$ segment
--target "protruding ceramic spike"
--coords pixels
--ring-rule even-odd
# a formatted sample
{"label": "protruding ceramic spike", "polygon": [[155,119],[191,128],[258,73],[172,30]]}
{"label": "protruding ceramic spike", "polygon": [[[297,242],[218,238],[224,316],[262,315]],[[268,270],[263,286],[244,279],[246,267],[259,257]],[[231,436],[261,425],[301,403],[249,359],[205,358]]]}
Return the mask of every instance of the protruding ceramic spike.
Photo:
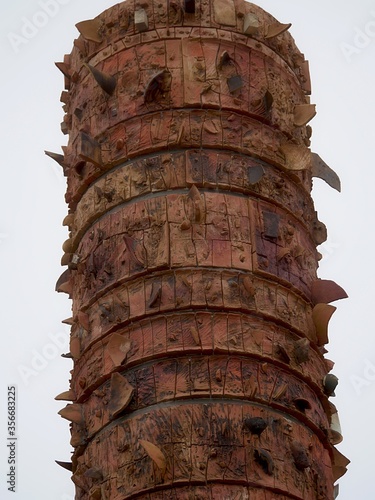
{"label": "protruding ceramic spike", "polygon": [[294,462],[295,465],[298,470],[302,471],[307,468],[311,466],[310,461],[305,449],[303,445],[297,441],[293,441],[291,445],[291,450]]}
{"label": "protruding ceramic spike", "polygon": [[131,341],[126,339],[121,335],[115,333],[111,335],[110,340],[107,345],[107,351],[113,362],[115,366],[120,366],[126,358],[128,353],[131,348]]}
{"label": "protruding ceramic spike", "polygon": [[65,469],[71,472],[73,471],[73,466],[72,462],[67,462],[59,461],[55,460],[55,463]]}
{"label": "protruding ceramic spike", "polygon": [[97,19],[87,20],[76,24],[76,27],[81,34],[86,40],[91,41],[98,43],[102,43],[102,37],[100,33],[102,26],[100,19],[96,18]]}
{"label": "protruding ceramic spike", "polygon": [[244,419],[244,427],[246,428],[254,435],[260,436],[265,429],[266,429],[268,425],[267,421],[260,417],[249,417]]}
{"label": "protruding ceramic spike", "polygon": [[133,396],[134,392],[134,387],[131,386],[126,378],[119,374],[120,373],[114,372],[111,377],[111,383],[110,390],[111,398],[109,404],[109,409],[111,417],[114,418],[120,413],[126,409],[130,402]]}
{"label": "protruding ceramic spike", "polygon": [[144,99],[146,103],[150,103],[154,101],[164,97],[170,91],[172,82],[172,76],[169,70],[164,70],[155,75],[148,84],[144,95]]}
{"label": "protruding ceramic spike", "polygon": [[312,283],[312,300],[315,304],[319,303],[323,303],[327,304],[337,300],[343,299],[348,297],[348,296],[344,289],[331,280],[318,279]]}
{"label": "protruding ceramic spike", "polygon": [[73,359],[73,357],[71,353],[69,352],[70,353],[61,354],[61,357],[67,359]]}
{"label": "protruding ceramic spike", "polygon": [[148,29],[148,19],[147,12],[142,8],[140,9],[135,10],[134,15],[134,23],[136,31],[140,32],[147,31]]}
{"label": "protruding ceramic spike", "polygon": [[117,81],[115,77],[106,74],[102,72],[96,68],[86,63],[85,62],[85,67],[87,67],[100,87],[109,95],[113,95],[117,85]]}
{"label": "protruding ceramic spike", "polygon": [[184,11],[188,14],[194,14],[195,12],[196,7],[195,4],[195,0],[184,0]]}
{"label": "protruding ceramic spike", "polygon": [[69,317],[69,318],[63,320],[62,323],[70,326],[73,325],[74,321],[73,322],[73,317]]}
{"label": "protruding ceramic spike", "polygon": [[247,13],[244,18],[244,22],[243,33],[247,35],[254,35],[258,34],[258,33],[260,26],[259,20],[257,16],[251,13]]}
{"label": "protruding ceramic spike", "polygon": [[[334,500],[336,500],[336,499],[339,495],[339,484],[335,484],[337,485],[334,485]],[[336,479],[333,480],[336,481]]]}
{"label": "protruding ceramic spike", "polygon": [[325,394],[329,397],[331,396],[335,397],[335,390],[338,384],[339,379],[333,374],[329,374],[324,377],[323,381],[323,385]]}
{"label": "protruding ceramic spike", "polygon": [[64,155],[55,153],[48,151],[44,151],[47,156],[51,158],[55,161],[61,166],[63,167],[64,165]]}
{"label": "protruding ceramic spike", "polygon": [[67,270],[62,273],[56,284],[55,290],[60,293],[70,293],[71,291],[71,287],[69,283],[71,275],[69,270]]}
{"label": "protruding ceramic spike", "polygon": [[99,143],[84,132],[81,132],[80,137],[80,155],[79,153],[80,158],[86,161],[90,162],[99,167],[103,166],[102,165],[102,158],[101,147]]}
{"label": "protruding ceramic spike", "polygon": [[334,466],[333,468],[334,480],[335,482],[347,472],[347,467],[350,463],[350,461],[334,447],[333,450],[333,462]]}
{"label": "protruding ceramic spike", "polygon": [[324,162],[318,154],[312,152],[312,176],[317,177],[325,181],[326,183],[339,192],[341,192],[341,184],[340,179],[336,173]]}
{"label": "protruding ceramic spike", "polygon": [[66,391],[60,394],[55,397],[55,400],[60,401],[72,401],[72,402],[76,400],[76,396],[74,392],[75,391],[70,390],[68,391]]}
{"label": "protruding ceramic spike", "polygon": [[314,307],[312,316],[314,324],[316,329],[317,339],[317,345],[322,346],[328,343],[328,325],[331,318],[333,314],[336,310],[336,307],[326,304],[319,303]]}
{"label": "protruding ceramic spike", "polygon": [[63,62],[55,62],[56,67],[62,72],[64,76],[70,79],[71,77],[71,69],[69,65],[67,63]]}
{"label": "protruding ceramic spike", "polygon": [[150,298],[148,305],[149,308],[155,308],[159,307],[161,301],[162,291],[161,285],[157,285],[159,286],[153,286]]}
{"label": "protruding ceramic spike", "polygon": [[164,473],[166,469],[167,464],[166,459],[164,454],[157,446],[150,442],[143,440],[139,440],[139,442],[145,450],[146,452],[149,456],[155,463],[162,473]]}
{"label": "protruding ceramic spike", "polygon": [[274,469],[274,465],[273,460],[269,452],[263,449],[255,449],[254,452],[254,456],[255,460],[262,468],[266,474],[271,475],[273,474]]}
{"label": "protruding ceramic spike", "polygon": [[308,122],[312,120],[316,114],[316,105],[314,104],[303,104],[299,105],[296,105],[294,109],[294,124],[296,127],[300,127],[305,126]]}
{"label": "protruding ceramic spike", "polygon": [[63,418],[71,422],[78,424],[82,424],[83,420],[83,410],[82,405],[78,404],[68,404],[68,405],[57,413]]}
{"label": "protruding ceramic spike", "polygon": [[305,170],[309,169],[311,165],[311,151],[307,147],[294,144],[290,143],[285,143],[280,146],[281,151],[284,155],[286,161],[285,168],[288,170],[296,171]]}
{"label": "protruding ceramic spike", "polygon": [[266,39],[270,39],[275,37],[289,30],[292,25],[291,23],[285,24],[279,23],[275,23],[267,26],[265,32],[265,37]]}
{"label": "protruding ceramic spike", "polygon": [[63,226],[71,226],[73,225],[75,216],[74,213],[69,213],[64,219],[62,223]]}

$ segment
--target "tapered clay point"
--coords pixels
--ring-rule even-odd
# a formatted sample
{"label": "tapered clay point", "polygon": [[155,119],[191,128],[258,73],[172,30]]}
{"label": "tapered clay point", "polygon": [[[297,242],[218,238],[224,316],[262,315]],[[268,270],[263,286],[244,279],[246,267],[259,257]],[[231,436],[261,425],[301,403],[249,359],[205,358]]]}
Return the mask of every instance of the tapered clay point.
{"label": "tapered clay point", "polygon": [[301,127],[305,125],[310,121],[313,119],[316,114],[316,105],[314,104],[303,104],[299,105],[296,105],[294,109],[294,125],[298,127]]}
{"label": "tapered clay point", "polygon": [[102,25],[101,21],[98,19],[91,19],[93,20],[88,20],[80,22],[75,25],[78,30],[81,34],[86,40],[91,41],[98,43],[102,43],[102,37],[100,32]]}
{"label": "tapered clay point", "polygon": [[259,436],[261,435],[263,431],[267,428],[268,424],[267,421],[260,417],[249,417],[244,419],[244,427],[249,430],[252,434]]}
{"label": "tapered clay point", "polygon": [[73,317],[69,317],[69,318],[63,320],[62,323],[65,324],[69,325],[70,326],[74,324],[74,322]]}
{"label": "tapered clay point", "polygon": [[100,87],[109,95],[113,94],[115,90],[117,85],[117,81],[115,77],[106,74],[102,72],[96,68],[86,63],[83,65],[87,67]]}
{"label": "tapered clay point", "polygon": [[72,226],[74,222],[75,216],[72,212],[71,214],[68,214],[64,219],[62,225],[65,226]]}
{"label": "tapered clay point", "polygon": [[333,314],[336,310],[336,307],[326,304],[318,304],[314,307],[312,316],[313,320],[316,330],[317,339],[318,339],[317,345],[322,346],[328,343],[328,325],[331,318]]}
{"label": "tapered clay point", "polygon": [[63,73],[63,75],[69,79],[71,78],[71,71],[70,67],[67,63],[63,62],[55,62],[56,67]]}
{"label": "tapered clay point", "polygon": [[55,289],[57,292],[61,292],[65,293],[66,290],[68,286],[68,284],[70,280],[71,275],[69,270],[65,270],[67,271],[64,271],[58,280],[56,284]]}
{"label": "tapered clay point", "polygon": [[55,153],[48,151],[44,151],[46,155],[53,159],[55,161],[61,166],[64,166],[64,155]]}
{"label": "tapered clay point", "polygon": [[140,443],[145,450],[146,452],[149,456],[155,463],[160,470],[164,473],[166,469],[167,462],[164,453],[157,446],[150,442],[143,440],[139,440]]}
{"label": "tapered clay point", "polygon": [[327,304],[334,301],[342,299],[349,297],[348,296],[344,289],[331,280],[318,279],[312,283],[312,300],[315,304],[320,303],[325,303]]}
{"label": "tapered clay point", "polygon": [[60,401],[74,401],[76,400],[76,396],[74,392],[75,391],[70,390],[62,393],[55,397],[55,400]]}
{"label": "tapered clay point", "polygon": [[131,348],[131,341],[126,339],[121,335],[115,333],[111,335],[111,337],[107,345],[107,351],[115,366],[120,366],[126,358],[128,353]]}
{"label": "tapered clay point", "polygon": [[55,463],[59,465],[61,467],[71,472],[73,471],[73,466],[72,462],[67,462],[59,461],[55,460]]}
{"label": "tapered clay point", "polygon": [[310,467],[311,463],[304,446],[300,443],[296,441],[293,441],[291,445],[291,450],[293,458],[294,463],[296,467],[298,470],[302,471],[307,468]]}
{"label": "tapered clay point", "polygon": [[334,468],[333,466],[334,480],[335,482],[347,472],[347,467],[350,463],[350,460],[345,457],[341,452],[334,447],[333,448],[333,460]]}
{"label": "tapered clay point", "polygon": [[82,405],[78,404],[69,404],[64,408],[57,413],[63,418],[69,421],[74,423],[79,424],[83,423],[84,419],[83,414],[83,410]]}
{"label": "tapered clay point", "polygon": [[101,147],[99,143],[94,139],[87,134],[81,131],[80,138],[80,151],[79,155],[81,159],[90,162],[99,167],[103,166],[102,165],[102,158]]}
{"label": "tapered clay point", "polygon": [[325,181],[326,183],[339,192],[341,192],[341,183],[340,179],[336,173],[324,162],[318,154],[312,152],[312,176],[317,177]]}
{"label": "tapered clay point", "polygon": [[132,398],[134,393],[134,389],[125,377],[116,372],[112,374],[111,379],[110,391],[111,397],[109,404],[109,410],[112,418],[114,418],[120,413],[126,409],[130,402]]}
{"label": "tapered clay point", "polygon": [[289,30],[292,25],[291,23],[285,24],[279,23],[275,23],[267,26],[265,32],[266,30],[265,38],[268,39],[273,38]]}
{"label": "tapered clay point", "polygon": [[273,474],[274,468],[274,463],[270,453],[266,450],[262,449],[255,449],[254,452],[254,456],[255,460],[262,468],[266,474],[271,475]]}

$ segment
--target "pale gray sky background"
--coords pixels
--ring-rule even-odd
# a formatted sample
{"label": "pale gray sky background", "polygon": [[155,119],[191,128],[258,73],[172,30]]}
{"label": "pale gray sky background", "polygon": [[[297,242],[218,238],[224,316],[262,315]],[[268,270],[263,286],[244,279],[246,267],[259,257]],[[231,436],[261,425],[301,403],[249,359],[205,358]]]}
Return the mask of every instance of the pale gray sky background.
{"label": "pale gray sky background", "polygon": [[[68,233],[60,224],[67,212],[64,200],[65,181],[58,166],[44,155],[44,149],[59,152],[66,139],[59,130],[63,115],[59,100],[63,85],[63,76],[53,65],[71,51],[73,41],[78,35],[74,25],[78,22],[95,16],[115,3],[110,0],[52,0],[56,7],[52,15],[41,15],[43,0],[15,0],[2,3],[0,21],[1,176],[0,187],[1,352],[0,375],[0,498],[26,500],[73,500],[74,495],[69,473],[55,465],[54,459],[69,461],[70,452],[68,423],[56,414],[65,405],[54,401],[54,396],[68,389],[71,362],[59,356],[68,350],[68,329],[59,321],[70,316],[70,300],[54,292],[55,282],[63,270],[60,266],[61,246]],[[374,264],[370,257],[374,248],[374,210],[375,80],[375,3],[371,0],[283,0],[259,0],[258,4],[283,22],[293,22],[291,32],[310,63],[313,86],[312,102],[317,104],[318,114],[311,123],[313,130],[312,148],[341,176],[343,193],[339,194],[320,181],[315,181],[314,198],[319,217],[328,227],[329,239],[321,248],[324,258],[319,271],[319,277],[334,280],[346,289],[350,298],[335,304],[338,308],[330,323],[329,358],[336,362],[333,372],[341,379],[334,401],[339,410],[345,440],[338,448],[353,461],[347,474],[340,481],[340,500],[366,499],[375,498],[374,474],[375,344],[373,313],[375,309],[373,287],[375,275]],[[18,437],[17,494],[7,492],[6,404],[7,384],[18,387]]]}

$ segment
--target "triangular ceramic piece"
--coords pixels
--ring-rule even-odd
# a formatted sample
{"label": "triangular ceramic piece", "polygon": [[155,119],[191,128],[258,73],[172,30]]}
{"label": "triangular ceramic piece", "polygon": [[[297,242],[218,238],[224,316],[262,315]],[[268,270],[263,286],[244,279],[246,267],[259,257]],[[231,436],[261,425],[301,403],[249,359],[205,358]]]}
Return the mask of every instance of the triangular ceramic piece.
{"label": "triangular ceramic piece", "polygon": [[60,401],[75,401],[76,397],[74,391],[70,390],[62,393],[55,397],[55,400]]}
{"label": "triangular ceramic piece", "polygon": [[71,275],[70,270],[65,270],[57,281],[55,288],[55,291],[65,293],[67,287],[66,286],[70,279]]}
{"label": "triangular ceramic piece", "polygon": [[145,450],[149,456],[155,463],[160,470],[164,473],[166,469],[166,465],[167,465],[165,456],[161,450],[155,445],[150,442],[143,440],[139,440],[140,443]]}
{"label": "triangular ceramic piece", "polygon": [[55,460],[55,463],[59,465],[61,467],[71,472],[73,471],[73,466],[72,462],[67,462],[59,461]]}
{"label": "triangular ceramic piece", "polygon": [[62,72],[65,77],[70,78],[71,78],[71,73],[70,66],[64,62],[55,62],[56,67]]}
{"label": "triangular ceramic piece", "polygon": [[247,35],[257,35],[260,27],[260,23],[259,20],[257,16],[251,13],[249,13],[245,15],[244,20],[243,33]]}
{"label": "triangular ceramic piece", "polygon": [[333,470],[334,480],[335,482],[347,472],[347,467],[350,463],[350,461],[334,447],[333,450]]}
{"label": "triangular ceramic piece", "polygon": [[112,95],[116,89],[117,81],[115,77],[106,74],[102,72],[96,68],[86,63],[84,65],[91,73],[96,81],[99,85],[108,95]]}
{"label": "triangular ceramic piece", "polygon": [[271,24],[266,27],[266,31],[265,38],[268,39],[273,38],[289,30],[292,25],[291,23],[286,24],[278,23],[273,23],[275,24]]}
{"label": "triangular ceramic piece", "polygon": [[64,166],[64,155],[55,153],[48,151],[44,151],[46,155],[53,159],[55,161],[61,166]]}
{"label": "triangular ceramic piece", "polygon": [[348,296],[344,289],[331,280],[318,279],[312,283],[312,300],[315,304],[319,303],[323,303],[327,304],[337,300],[343,299],[348,297]]}
{"label": "triangular ceramic piece", "polygon": [[336,173],[324,162],[318,154],[312,152],[312,176],[319,178],[325,181],[326,183],[339,192],[341,192],[341,184],[340,179]]}
{"label": "triangular ceramic piece", "polygon": [[91,20],[87,20],[76,24],[76,27],[83,37],[87,40],[92,41],[98,43],[102,43],[102,37],[100,33],[100,30],[102,26],[101,20],[97,19],[93,19]]}
{"label": "triangular ceramic piece", "polygon": [[78,404],[68,404],[68,405],[57,413],[63,418],[71,422],[78,424],[82,424],[83,422],[83,418],[82,405]]}
{"label": "triangular ceramic piece", "polygon": [[111,379],[110,392],[111,396],[110,401],[108,405],[111,417],[114,418],[125,409],[129,404],[133,396],[134,392],[134,388],[129,384],[128,380],[119,373],[116,372],[112,374]]}
{"label": "triangular ceramic piece", "polygon": [[121,335],[115,333],[111,335],[111,336],[106,349],[115,366],[120,366],[126,358],[128,353],[131,348],[131,341],[125,338]]}
{"label": "triangular ceramic piece", "polygon": [[322,346],[328,343],[328,325],[331,318],[333,314],[336,310],[336,307],[326,304],[322,304],[318,303],[313,309],[312,317],[316,330],[317,338],[318,340],[317,345]]}
{"label": "triangular ceramic piece", "polygon": [[294,124],[296,127],[300,127],[304,126],[312,119],[313,119],[316,114],[316,105],[314,104],[303,104],[299,105],[296,105],[294,109]]}

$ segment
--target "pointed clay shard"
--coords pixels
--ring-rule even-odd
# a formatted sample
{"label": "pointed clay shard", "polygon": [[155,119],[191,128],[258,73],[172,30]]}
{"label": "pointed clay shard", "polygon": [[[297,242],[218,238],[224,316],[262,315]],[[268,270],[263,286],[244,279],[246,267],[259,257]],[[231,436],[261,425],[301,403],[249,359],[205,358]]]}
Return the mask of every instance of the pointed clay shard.
{"label": "pointed clay shard", "polygon": [[64,155],[59,154],[48,151],[44,151],[46,155],[53,159],[55,161],[61,166],[63,167],[64,165]]}
{"label": "pointed clay shard", "polygon": [[71,289],[71,285],[69,283],[71,275],[70,270],[65,270],[60,277],[57,282],[55,287],[55,291],[59,293],[70,293]]}
{"label": "pointed clay shard", "polygon": [[144,99],[146,103],[151,103],[162,98],[165,98],[165,94],[170,93],[172,82],[172,76],[169,70],[164,70],[155,75],[148,84],[144,95]]}
{"label": "pointed clay shard", "polygon": [[291,445],[291,450],[293,458],[294,463],[297,469],[301,471],[311,466],[310,461],[303,445],[297,441],[293,441]]}
{"label": "pointed clay shard", "polygon": [[292,25],[291,23],[285,24],[279,23],[275,23],[267,26],[265,32],[266,32],[265,37],[266,39],[270,39],[275,37],[289,30]]}
{"label": "pointed clay shard", "polygon": [[98,43],[102,43],[102,37],[100,32],[102,25],[101,21],[97,18],[98,19],[87,20],[76,24],[76,27],[81,34],[86,40],[91,41]]}
{"label": "pointed clay shard", "polygon": [[162,289],[160,285],[155,287],[153,285],[151,294],[150,299],[148,305],[149,308],[156,308],[160,306],[162,291]]}
{"label": "pointed clay shard", "polygon": [[333,450],[333,462],[334,466],[333,469],[334,477],[334,481],[336,481],[341,477],[347,472],[347,467],[350,463],[350,461],[334,447]]}
{"label": "pointed clay shard", "polygon": [[70,390],[62,393],[55,397],[55,400],[60,401],[75,401],[76,397],[74,391]]}
{"label": "pointed clay shard", "polygon": [[126,358],[128,353],[131,348],[131,341],[126,339],[122,336],[118,334],[112,334],[110,340],[107,345],[107,349],[108,353],[112,360],[115,366],[120,366]]}
{"label": "pointed clay shard", "polygon": [[149,457],[154,461],[157,466],[161,471],[163,473],[165,472],[167,463],[166,460],[165,456],[161,450],[155,445],[150,442],[143,440],[139,440],[140,443],[145,450]]}
{"label": "pointed clay shard", "polygon": [[109,95],[113,95],[117,85],[117,81],[115,77],[106,74],[102,72],[96,68],[84,62],[84,65],[91,73],[96,81],[103,90]]}
{"label": "pointed clay shard", "polygon": [[79,153],[80,158],[86,161],[90,162],[99,167],[103,166],[102,165],[102,160],[101,147],[99,143],[84,132],[81,132],[80,137],[80,155]]}
{"label": "pointed clay shard", "polygon": [[54,460],[56,461],[54,462],[63,468],[67,470],[72,472],[73,470],[73,466],[72,462],[66,462]]}
{"label": "pointed clay shard", "polygon": [[[337,496],[338,498],[339,492],[339,484],[336,484],[334,487],[334,500],[336,500]],[[338,479],[334,479],[335,482]]]}
{"label": "pointed clay shard", "polygon": [[67,226],[72,226],[74,223],[75,216],[72,212],[71,214],[68,214],[64,219],[62,224],[64,227]]}
{"label": "pointed clay shard", "polygon": [[71,353],[69,352],[70,353],[61,354],[61,357],[67,359],[73,359],[73,357]]}
{"label": "pointed clay shard", "polygon": [[129,383],[127,379],[118,373],[117,372],[112,374],[111,380],[110,391],[110,401],[108,406],[110,413],[111,417],[114,418],[125,409],[129,404],[132,398],[134,393],[134,389]]}
{"label": "pointed clay shard", "polygon": [[318,154],[312,152],[312,176],[317,177],[325,181],[326,183],[339,192],[341,192],[341,184],[340,179],[336,173],[324,162]]}
{"label": "pointed clay shard", "polygon": [[272,395],[272,399],[276,400],[280,399],[286,394],[288,387],[286,384],[282,384],[279,388],[278,387]]}
{"label": "pointed clay shard", "polygon": [[265,174],[264,168],[261,166],[254,166],[256,167],[251,167],[248,169],[247,176],[249,183],[252,185],[257,183],[262,179]]}
{"label": "pointed clay shard", "polygon": [[84,420],[83,415],[83,410],[82,405],[78,404],[68,404],[68,405],[57,413],[63,418],[71,422],[78,424],[82,424]]}
{"label": "pointed clay shard", "polygon": [[290,364],[290,357],[287,352],[285,348],[280,344],[277,344],[277,355],[280,359],[282,361],[287,364]]}
{"label": "pointed clay shard", "polygon": [[246,428],[254,435],[260,436],[265,429],[266,429],[268,425],[267,421],[260,417],[249,417],[244,419],[244,427]]}
{"label": "pointed clay shard", "polygon": [[294,124],[296,127],[300,127],[304,126],[312,119],[313,119],[316,114],[316,105],[314,104],[304,104],[300,105],[296,105],[294,109]]}
{"label": "pointed clay shard", "polygon": [[322,346],[328,343],[328,325],[331,318],[333,314],[336,310],[336,307],[326,304],[317,304],[313,309],[313,313],[312,315],[314,324],[316,329],[317,339],[318,339],[317,344],[318,346]]}
{"label": "pointed clay shard", "polygon": [[193,339],[197,346],[199,346],[201,345],[200,336],[198,331],[196,327],[192,326],[191,325],[190,330],[191,334],[193,338]]}
{"label": "pointed clay shard", "polygon": [[273,474],[274,469],[274,465],[273,460],[269,452],[263,449],[255,449],[254,452],[254,457],[256,461],[262,468],[266,474],[271,475]]}
{"label": "pointed clay shard", "polygon": [[257,16],[251,13],[247,13],[244,18],[244,22],[243,33],[247,35],[254,35],[258,34],[259,29],[260,25],[259,20]]}
{"label": "pointed clay shard", "polygon": [[63,73],[66,78],[70,79],[71,77],[71,71],[70,67],[67,63],[63,62],[56,62],[55,64],[58,69]]}
{"label": "pointed clay shard", "polygon": [[147,12],[143,9],[139,9],[134,12],[134,23],[136,31],[140,32],[147,31],[148,29],[148,19]]}
{"label": "pointed clay shard", "polygon": [[69,326],[73,325],[74,322],[73,317],[69,317],[69,318],[63,320],[62,323],[64,324],[71,325]]}
{"label": "pointed clay shard", "polygon": [[243,87],[243,81],[241,76],[237,74],[238,75],[231,76],[231,77],[227,79],[227,83],[228,87],[230,93],[233,93],[239,90]]}
{"label": "pointed clay shard", "polygon": [[296,145],[291,143],[284,143],[280,148],[285,158],[286,162],[285,166],[287,170],[293,170],[298,171],[310,169],[311,165],[311,151],[305,146]]}
{"label": "pointed clay shard", "polygon": [[312,285],[312,300],[315,304],[319,303],[323,303],[327,304],[334,301],[346,298],[348,297],[347,293],[338,285],[332,280],[327,280],[319,279],[314,281]]}
{"label": "pointed clay shard", "polygon": [[77,315],[77,318],[78,322],[81,326],[83,328],[87,331],[91,330],[90,329],[90,319],[88,314],[82,311],[79,311]]}

